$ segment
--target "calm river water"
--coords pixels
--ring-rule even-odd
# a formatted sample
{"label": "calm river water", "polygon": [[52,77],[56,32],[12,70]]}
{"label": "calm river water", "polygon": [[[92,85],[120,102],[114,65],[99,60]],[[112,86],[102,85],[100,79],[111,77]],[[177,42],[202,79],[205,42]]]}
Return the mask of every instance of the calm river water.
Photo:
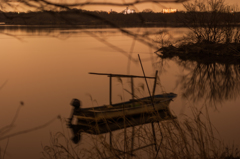
{"label": "calm river water", "polygon": [[[115,29],[93,29],[81,30],[59,29],[23,29],[1,29],[0,33],[0,71],[1,75],[0,82],[0,105],[1,109],[0,114],[0,128],[11,124],[14,119],[15,113],[20,105],[20,101],[24,102],[13,126],[5,135],[33,128],[42,125],[51,120],[59,115],[64,119],[69,117],[71,110],[70,102],[72,98],[79,98],[82,102],[83,107],[89,107],[93,105],[107,104],[109,100],[108,78],[104,76],[89,75],[89,72],[126,74],[143,75],[138,61],[130,60],[128,55],[137,60],[137,55],[140,54],[146,74],[151,77],[155,74],[155,70],[159,70],[160,84],[157,89],[157,93],[168,92],[173,92],[179,95],[170,105],[170,108],[180,121],[183,115],[191,116],[191,107],[196,107],[199,109],[205,104],[209,106],[209,112],[211,120],[213,124],[219,132],[220,138],[228,144],[240,145],[240,130],[239,123],[240,119],[239,80],[234,71],[239,71],[239,66],[228,65],[228,66],[216,64],[214,68],[192,62],[188,63],[179,62],[174,60],[165,60],[162,62],[154,53],[156,49],[138,41],[131,37],[120,32]],[[50,135],[62,130],[62,126],[60,120],[56,119],[53,123],[41,129],[5,139],[0,141],[1,151],[7,146],[5,159],[26,158],[41,158],[42,146],[49,144]],[[141,33],[144,32],[167,30],[171,36],[166,35],[165,38],[175,39],[183,36],[188,30],[184,28],[133,28],[129,31]],[[122,86],[117,79],[113,81],[113,102],[121,102],[120,95],[125,101],[131,97],[125,92],[123,92]],[[128,81],[123,81],[123,87],[129,89],[129,85]],[[135,87],[139,87],[145,81],[136,81]],[[145,91],[141,92],[141,96],[148,96],[146,87]],[[161,35],[152,35],[152,39],[159,39]],[[215,101],[215,105],[210,103],[209,100]],[[92,103],[90,97],[97,101]],[[209,77],[203,77],[204,74],[209,74]],[[149,81],[151,87],[154,83]],[[215,75],[212,79],[211,74]],[[0,138],[5,136],[1,134]],[[162,46],[157,44],[154,46]]]}

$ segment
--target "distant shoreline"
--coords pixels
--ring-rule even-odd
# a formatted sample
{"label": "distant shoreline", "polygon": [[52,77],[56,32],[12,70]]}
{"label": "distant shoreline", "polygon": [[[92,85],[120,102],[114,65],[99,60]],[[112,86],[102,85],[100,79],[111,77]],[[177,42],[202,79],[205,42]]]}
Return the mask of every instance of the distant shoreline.
{"label": "distant shoreline", "polygon": [[[189,28],[186,26],[178,24],[180,25],[176,25],[172,24],[166,25],[155,25],[157,24],[149,25],[124,25],[116,27],[114,27],[107,25],[71,25],[37,25],[39,24],[31,25],[14,25],[0,24],[0,30],[9,29],[22,29],[26,28],[31,29],[104,29],[125,28]],[[238,25],[233,25],[236,27],[240,27],[240,24],[236,24]],[[224,25],[219,25],[219,27],[222,27]]]}
{"label": "distant shoreline", "polygon": [[[165,13],[135,13],[129,14],[117,13],[97,12],[86,11],[80,10],[71,10],[69,11],[54,12],[48,11],[41,12],[19,13],[14,12],[6,13],[0,12],[0,28],[9,27],[34,27],[39,26],[37,27],[66,28],[117,28],[148,27],[185,27],[193,25],[200,28],[200,24],[190,24],[185,22],[185,16],[191,16],[191,13],[180,12],[164,14]],[[234,26],[240,26],[240,20],[238,17],[238,21],[234,21]],[[204,17],[207,17],[209,13],[195,13],[198,15],[204,14]],[[233,16],[240,17],[240,12],[236,12]],[[223,26],[221,24],[225,24],[224,21],[218,26]]]}

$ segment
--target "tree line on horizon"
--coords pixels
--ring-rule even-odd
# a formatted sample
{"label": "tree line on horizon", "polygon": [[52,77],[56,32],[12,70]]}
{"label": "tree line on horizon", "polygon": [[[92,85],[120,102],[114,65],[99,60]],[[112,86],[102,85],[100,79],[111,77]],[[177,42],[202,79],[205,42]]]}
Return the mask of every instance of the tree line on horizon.
{"label": "tree line on horizon", "polygon": [[[20,25],[93,25],[91,26],[98,25],[109,25],[109,27],[114,27],[114,25],[119,25],[123,27],[128,26],[150,26],[148,27],[155,26],[172,26],[179,27],[184,26],[185,21],[186,17],[193,15],[197,17],[205,17],[206,22],[212,13],[213,12],[184,12],[182,11],[174,13],[158,13],[147,11],[149,12],[143,12],[127,14],[112,12],[111,13],[103,11],[91,11],[79,9],[70,9],[72,10],[60,11],[44,11],[26,12],[28,13],[23,12],[19,13],[20,12],[0,12],[0,22],[5,22],[5,24]],[[240,19],[236,17],[240,17],[240,12],[235,12],[233,13],[216,13],[224,17],[227,15],[232,17],[234,24],[240,23]],[[222,18],[222,22],[224,22],[225,18]],[[107,23],[111,21],[111,24]]]}

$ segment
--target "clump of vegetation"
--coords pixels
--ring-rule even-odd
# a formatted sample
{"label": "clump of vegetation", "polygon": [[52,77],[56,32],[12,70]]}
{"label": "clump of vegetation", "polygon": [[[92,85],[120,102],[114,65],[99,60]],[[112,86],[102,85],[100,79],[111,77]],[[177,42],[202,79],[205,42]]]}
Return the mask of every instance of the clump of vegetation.
{"label": "clump of vegetation", "polygon": [[193,2],[188,2],[183,4],[187,12],[182,20],[186,27],[187,27],[192,31],[188,35],[181,40],[177,42],[177,44],[173,46],[171,45],[159,49],[163,55],[162,57],[172,57],[179,54],[189,56],[202,56],[207,57],[212,55],[217,56],[239,56],[240,48],[240,31],[237,25],[237,19],[238,17],[234,14],[238,7],[232,7],[225,4],[224,0],[196,0]]}
{"label": "clump of vegetation", "polygon": [[[238,63],[240,60],[240,43],[217,43],[206,41],[204,41],[200,43],[185,43],[178,46],[168,45],[170,46],[164,47],[163,47],[157,51],[160,51],[161,53],[160,57],[163,59],[166,58],[172,58],[176,56],[176,55],[181,59],[187,59],[196,60],[196,61],[204,59],[205,60],[211,60],[222,61],[221,59],[225,58],[223,59],[229,61],[235,60]],[[234,55],[234,59],[232,58]]]}

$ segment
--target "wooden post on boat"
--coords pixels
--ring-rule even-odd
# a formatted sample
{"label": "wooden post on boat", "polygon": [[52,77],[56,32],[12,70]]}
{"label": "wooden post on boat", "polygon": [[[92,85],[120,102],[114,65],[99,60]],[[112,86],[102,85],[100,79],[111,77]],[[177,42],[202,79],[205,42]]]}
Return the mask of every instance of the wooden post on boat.
{"label": "wooden post on boat", "polygon": [[[154,97],[155,93],[157,80],[158,70],[156,70],[154,83],[152,95],[153,100],[154,102]],[[157,148],[156,137],[155,132],[154,123],[151,123],[152,125],[153,136],[155,148],[156,153],[157,152]]]}
{"label": "wooden post on boat", "polygon": [[[153,88],[152,97],[153,103],[154,101],[154,97],[156,88],[157,78],[158,72],[156,69],[154,84]],[[151,125],[152,125],[153,138],[154,140],[155,150],[157,153],[157,148],[156,137],[154,124],[152,121]]]}
{"label": "wooden post on boat", "polygon": [[109,88],[109,104],[112,105],[112,75],[110,73],[109,77],[110,81],[108,82],[110,83]]}
{"label": "wooden post on boat", "polygon": [[[145,78],[145,81],[147,86],[151,101],[153,107],[156,113],[156,109],[154,105],[154,100],[153,102],[154,98],[153,100],[154,96],[153,98],[155,92],[156,82],[157,74],[157,70],[155,74],[155,79],[153,91],[153,95],[151,95],[149,87],[147,81],[147,79]],[[152,122],[151,124],[153,133],[153,137],[154,141],[155,149],[157,151],[156,139],[155,130],[154,123]],[[141,61],[140,55],[138,53],[138,56],[141,66],[144,77],[146,77],[146,76],[145,75],[144,69]]]}
{"label": "wooden post on boat", "polygon": [[152,126],[153,136],[155,148],[155,149],[157,153],[157,147],[156,138],[155,129],[153,121],[151,124]]}
{"label": "wooden post on boat", "polygon": [[[112,103],[112,76],[110,73],[109,78],[109,104],[111,107]],[[110,142],[109,140],[110,144],[110,148],[112,148],[112,133],[110,129],[109,136],[109,138]]]}
{"label": "wooden post on boat", "polygon": [[134,90],[133,77],[131,77],[131,84],[132,96],[132,100],[134,100]]}
{"label": "wooden post on boat", "polygon": [[[123,118],[124,118],[124,152],[127,152],[128,151],[128,145],[127,145],[127,134],[126,134],[126,119],[125,119],[125,114]],[[125,158],[125,154],[124,154],[124,158]],[[124,108],[123,108],[124,109]],[[123,111],[124,111],[124,110]]]}
{"label": "wooden post on boat", "polygon": [[[144,78],[145,78],[145,80],[148,90],[151,101],[153,107],[156,112],[156,110],[153,102],[153,98],[150,92],[150,91],[147,80],[144,70],[141,60],[139,53],[138,56],[142,70]],[[155,77],[154,76],[154,78],[155,78]]]}
{"label": "wooden post on boat", "polygon": [[[133,77],[131,77],[131,85],[132,93],[133,107],[135,103],[134,100],[135,95],[134,94],[134,90]],[[135,128],[136,127],[132,126],[132,136],[131,149],[131,153],[132,153],[134,145],[134,137],[135,131],[134,133],[135,129]]]}
{"label": "wooden post on boat", "polygon": [[155,75],[154,85],[153,88],[152,97],[154,98],[156,86],[157,80],[158,70],[156,70]]}

